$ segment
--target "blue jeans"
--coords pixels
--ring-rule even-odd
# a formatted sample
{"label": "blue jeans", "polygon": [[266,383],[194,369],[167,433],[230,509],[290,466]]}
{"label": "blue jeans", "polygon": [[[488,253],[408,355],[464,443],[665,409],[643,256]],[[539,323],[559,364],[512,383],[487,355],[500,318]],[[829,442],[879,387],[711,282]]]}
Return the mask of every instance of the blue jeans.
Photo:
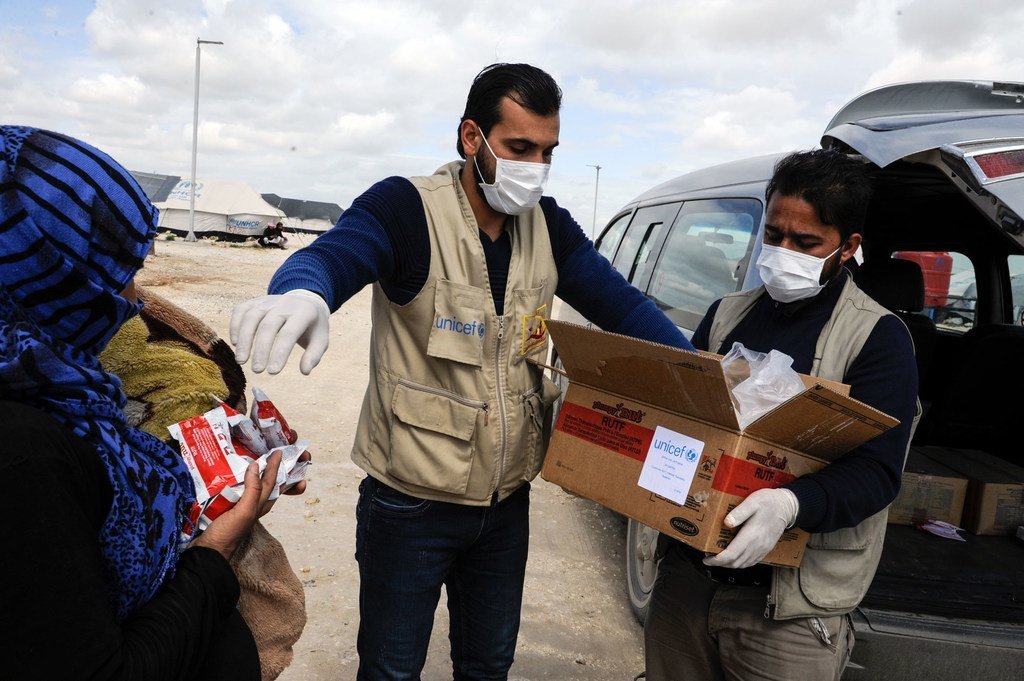
{"label": "blue jeans", "polygon": [[358,679],[368,681],[402,681],[419,679],[426,657],[435,612],[442,584],[446,587],[450,623],[450,639],[454,681],[506,680],[514,655],[519,627],[529,530],[529,483],[496,505],[480,507],[425,500],[406,495],[368,477],[361,482],[357,511],[356,554],[360,576],[360,621],[357,644],[359,659]]}

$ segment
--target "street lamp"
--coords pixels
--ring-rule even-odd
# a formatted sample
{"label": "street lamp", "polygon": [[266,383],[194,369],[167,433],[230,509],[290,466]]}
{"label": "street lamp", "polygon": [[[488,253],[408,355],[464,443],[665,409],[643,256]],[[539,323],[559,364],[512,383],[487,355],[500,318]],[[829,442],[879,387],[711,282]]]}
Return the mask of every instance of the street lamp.
{"label": "street lamp", "polygon": [[599,176],[602,166],[589,164],[588,167],[592,167],[596,169],[595,186],[594,208],[591,240],[594,241],[596,234],[596,220],[598,196]]}
{"label": "street lamp", "polygon": [[223,45],[222,41],[210,41],[197,38],[196,45],[195,74],[194,103],[192,150],[189,221],[189,229],[185,240],[191,242],[197,241],[194,230],[194,212],[196,185],[196,169],[199,101],[200,63],[200,50],[201,44],[210,44]]}

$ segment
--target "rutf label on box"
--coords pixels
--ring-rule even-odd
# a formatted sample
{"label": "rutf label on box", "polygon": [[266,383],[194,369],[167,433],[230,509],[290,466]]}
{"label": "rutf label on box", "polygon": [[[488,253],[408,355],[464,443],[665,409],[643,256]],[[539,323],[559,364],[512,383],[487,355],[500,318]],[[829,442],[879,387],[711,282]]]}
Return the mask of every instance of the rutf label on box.
{"label": "rutf label on box", "polygon": [[[803,376],[807,389],[740,430],[718,356],[694,353],[552,320],[547,327],[570,381],[550,442],[542,474],[545,479],[635,519],[708,553],[719,553],[735,534],[721,525],[725,515],[755,489],[778,486],[816,470],[865,441],[896,425],[898,421],[846,396],[847,386]],[[764,562],[786,566],[798,566],[808,537],[804,531],[786,531]]]}

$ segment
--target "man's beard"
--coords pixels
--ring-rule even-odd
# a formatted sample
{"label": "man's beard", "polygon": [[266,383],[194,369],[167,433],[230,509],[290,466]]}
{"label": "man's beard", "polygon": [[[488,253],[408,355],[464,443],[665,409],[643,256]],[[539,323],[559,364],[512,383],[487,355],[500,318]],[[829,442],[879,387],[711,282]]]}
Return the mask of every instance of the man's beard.
{"label": "man's beard", "polygon": [[[476,157],[476,161],[473,165],[473,172],[476,180],[475,186],[478,196],[486,202],[486,198],[482,189],[479,183],[489,184],[493,184],[496,174],[496,160],[488,153],[484,153],[485,147],[481,146],[478,150]],[[488,168],[488,160],[491,164]],[[486,178],[489,174],[489,179]]]}
{"label": "man's beard", "polygon": [[830,272],[823,271],[818,283],[822,284],[826,284],[836,278],[842,270],[843,265],[842,258],[842,250],[840,250],[835,253],[836,261]]}

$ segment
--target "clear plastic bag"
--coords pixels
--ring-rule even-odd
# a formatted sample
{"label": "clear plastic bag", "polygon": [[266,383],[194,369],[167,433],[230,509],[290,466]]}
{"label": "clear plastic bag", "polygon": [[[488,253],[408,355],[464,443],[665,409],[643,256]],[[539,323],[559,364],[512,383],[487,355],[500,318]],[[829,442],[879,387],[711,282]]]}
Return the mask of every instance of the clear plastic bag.
{"label": "clear plastic bag", "polygon": [[748,349],[737,341],[723,359],[722,363],[740,428],[744,428],[762,415],[806,388],[796,371],[792,369],[792,357],[774,350],[766,354]]}

